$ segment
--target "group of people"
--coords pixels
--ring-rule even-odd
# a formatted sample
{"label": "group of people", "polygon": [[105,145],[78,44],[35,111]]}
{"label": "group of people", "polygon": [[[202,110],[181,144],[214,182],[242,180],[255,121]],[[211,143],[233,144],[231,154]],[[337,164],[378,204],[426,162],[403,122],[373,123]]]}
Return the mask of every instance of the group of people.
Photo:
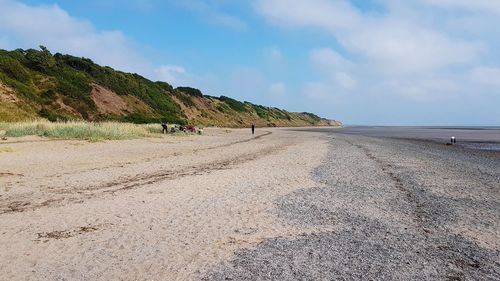
{"label": "group of people", "polygon": [[165,134],[171,132],[169,133],[182,132],[188,132],[196,134],[202,134],[203,132],[203,130],[194,126],[190,125],[182,126],[184,125],[175,125],[169,126],[169,124],[165,122],[161,124],[162,128],[162,133]]}
{"label": "group of people", "polygon": [[[169,129],[169,124],[165,122],[161,123],[162,128],[162,132],[163,134],[179,132],[181,131],[184,132],[188,132],[201,134],[204,131],[191,125],[182,126],[174,125],[170,127],[170,132]],[[253,124],[251,126],[251,130],[253,136],[255,133],[255,125]]]}

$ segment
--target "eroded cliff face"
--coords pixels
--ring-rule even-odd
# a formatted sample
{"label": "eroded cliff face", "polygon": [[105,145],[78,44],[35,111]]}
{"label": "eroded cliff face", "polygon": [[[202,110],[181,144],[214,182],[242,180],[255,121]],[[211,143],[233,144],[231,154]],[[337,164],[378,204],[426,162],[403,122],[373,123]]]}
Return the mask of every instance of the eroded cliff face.
{"label": "eroded cliff face", "polygon": [[343,125],[343,123],[339,121],[330,119],[322,119],[318,124],[318,126],[327,126],[338,127],[342,127]]}

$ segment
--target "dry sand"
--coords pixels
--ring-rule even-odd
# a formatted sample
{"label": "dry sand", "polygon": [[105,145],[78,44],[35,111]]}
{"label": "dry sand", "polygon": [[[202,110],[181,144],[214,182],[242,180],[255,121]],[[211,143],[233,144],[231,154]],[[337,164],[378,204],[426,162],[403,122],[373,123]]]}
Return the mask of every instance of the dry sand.
{"label": "dry sand", "polygon": [[7,280],[500,280],[500,163],[498,155],[420,141],[399,140],[339,134],[335,132],[294,131],[282,129],[261,129],[254,138],[247,130],[211,129],[201,136],[93,143],[77,141],[47,141],[31,138],[0,142],[0,149],[7,148],[0,156],[0,279]]}
{"label": "dry sand", "polygon": [[210,268],[227,259],[238,249],[252,247],[267,238],[293,236],[323,229],[297,228],[281,223],[271,211],[276,198],[302,188],[315,185],[310,176],[312,169],[318,165],[327,151],[327,141],[307,135],[277,130],[259,131],[254,138],[245,130],[207,130],[206,136],[170,137],[155,139],[93,143],[78,141],[45,141],[31,138],[3,141],[2,147],[9,147],[14,151],[0,154],[0,274],[3,280],[192,280],[202,277]]}

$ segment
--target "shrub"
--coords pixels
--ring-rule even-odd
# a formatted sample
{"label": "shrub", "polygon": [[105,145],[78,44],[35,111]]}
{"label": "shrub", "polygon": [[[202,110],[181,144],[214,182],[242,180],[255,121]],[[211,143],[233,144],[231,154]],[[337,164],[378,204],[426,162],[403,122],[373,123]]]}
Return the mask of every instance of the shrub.
{"label": "shrub", "polygon": [[22,82],[29,82],[31,78],[28,72],[24,67],[19,61],[14,59],[9,56],[3,55],[5,56],[0,56],[0,71],[6,74],[10,78],[18,80]]}
{"label": "shrub", "polygon": [[232,109],[238,112],[244,112],[246,111],[246,107],[245,104],[241,102],[231,98],[225,96],[221,96],[219,99],[224,102]]}
{"label": "shrub", "polygon": [[175,89],[188,95],[201,97],[203,96],[202,92],[198,89],[189,87],[179,87]]}

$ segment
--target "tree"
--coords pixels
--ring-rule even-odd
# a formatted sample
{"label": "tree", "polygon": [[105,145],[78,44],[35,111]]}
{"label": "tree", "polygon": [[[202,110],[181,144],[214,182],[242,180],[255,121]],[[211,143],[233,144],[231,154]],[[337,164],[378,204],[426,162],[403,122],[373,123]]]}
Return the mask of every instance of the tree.
{"label": "tree", "polygon": [[47,72],[53,68],[56,64],[56,62],[54,58],[50,52],[46,47],[42,46],[40,46],[41,51],[40,51],[33,49],[28,49],[25,56],[28,61],[28,64],[35,69],[39,71],[46,72]]}

